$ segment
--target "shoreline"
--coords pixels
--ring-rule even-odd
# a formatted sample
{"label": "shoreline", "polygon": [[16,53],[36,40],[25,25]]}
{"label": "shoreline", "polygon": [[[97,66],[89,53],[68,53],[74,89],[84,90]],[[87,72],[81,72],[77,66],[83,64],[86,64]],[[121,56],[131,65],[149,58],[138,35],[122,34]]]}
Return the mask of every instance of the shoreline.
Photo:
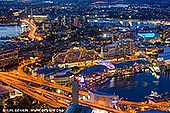
{"label": "shoreline", "polygon": [[14,23],[0,23],[0,26],[19,26],[19,21],[18,23],[16,22]]}
{"label": "shoreline", "polygon": [[16,37],[20,34],[22,33],[22,29],[21,26],[17,25],[12,25],[4,26],[0,25],[0,40],[7,40],[13,38],[11,37]]}
{"label": "shoreline", "polygon": [[[140,74],[135,74],[134,78],[125,78],[127,79],[121,78],[117,79],[115,82],[116,86],[110,86],[112,83],[112,79],[109,81],[108,81],[100,87],[98,86],[97,85],[95,90],[98,91],[106,93],[112,94],[113,92],[121,97],[126,98],[130,101],[138,102],[142,102],[146,100],[145,99],[144,97],[149,95],[150,93],[150,91],[156,91],[160,94],[167,92],[170,92],[170,89],[166,89],[166,88],[161,91],[160,89],[159,91],[160,86],[157,90],[157,83],[162,83],[163,81],[162,78],[164,78],[165,80],[164,75],[161,75],[162,77],[161,79],[157,79],[150,73],[152,72],[146,71],[148,72],[138,73]],[[138,94],[138,90],[136,89],[137,87],[140,88],[144,88],[146,89],[145,92]],[[121,86],[122,81],[123,82],[126,83],[130,82],[128,81],[132,81],[129,84]],[[165,83],[166,84],[169,80],[166,80]],[[133,94],[129,96],[127,93]],[[138,96],[134,98],[135,95],[139,95]],[[135,90],[132,89],[135,87]],[[145,79],[146,77],[147,79],[147,80]],[[136,78],[135,80],[133,79]],[[159,82],[154,82],[157,81]],[[115,78],[113,79],[115,80]]]}

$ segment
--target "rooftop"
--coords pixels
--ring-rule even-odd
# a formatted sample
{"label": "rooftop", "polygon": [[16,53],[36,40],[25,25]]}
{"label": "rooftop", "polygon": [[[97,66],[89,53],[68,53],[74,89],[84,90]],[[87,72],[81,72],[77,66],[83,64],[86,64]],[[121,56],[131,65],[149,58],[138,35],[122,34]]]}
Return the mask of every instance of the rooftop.
{"label": "rooftop", "polygon": [[40,69],[36,71],[38,74],[44,74],[44,76],[48,76],[53,75],[57,78],[66,77],[68,77],[72,75],[70,72],[72,69],[68,68],[60,68],[62,69],[56,68],[51,68],[45,67],[47,68]]}
{"label": "rooftop", "polygon": [[93,66],[85,68],[78,73],[81,74],[84,76],[91,76],[93,74],[103,72],[108,69],[106,66],[102,65],[97,65]]}
{"label": "rooftop", "polygon": [[117,63],[114,64],[115,68],[122,68],[126,66],[133,66],[135,64],[139,64],[148,63],[148,61],[144,60],[137,60],[133,61],[129,61],[125,62]]}
{"label": "rooftop", "polygon": [[94,91],[90,90],[89,92],[91,92],[91,93],[103,96],[117,96],[115,94],[105,93],[106,92]]}
{"label": "rooftop", "polygon": [[73,105],[70,105],[67,109],[65,113],[92,113],[92,109],[89,107],[76,104],[71,104]]}
{"label": "rooftop", "polygon": [[14,92],[14,89],[10,88],[11,87],[5,86],[0,84],[0,95],[5,94],[10,92]]}
{"label": "rooftop", "polygon": [[160,111],[152,110],[154,111],[150,111],[138,112],[136,113],[168,113],[166,112]]}

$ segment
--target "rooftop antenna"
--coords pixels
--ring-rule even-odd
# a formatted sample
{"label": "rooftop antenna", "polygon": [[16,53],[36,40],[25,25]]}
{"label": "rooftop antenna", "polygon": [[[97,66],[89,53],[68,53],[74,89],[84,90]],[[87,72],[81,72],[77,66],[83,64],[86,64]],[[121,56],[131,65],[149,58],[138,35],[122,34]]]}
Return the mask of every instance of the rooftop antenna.
{"label": "rooftop antenna", "polygon": [[[33,22],[33,11],[31,6],[31,15],[30,15],[30,19]],[[32,5],[31,5],[32,6]]]}
{"label": "rooftop antenna", "polygon": [[32,4],[30,0],[31,5],[30,3],[31,7],[31,12],[30,17],[30,21],[33,22],[33,13]]}

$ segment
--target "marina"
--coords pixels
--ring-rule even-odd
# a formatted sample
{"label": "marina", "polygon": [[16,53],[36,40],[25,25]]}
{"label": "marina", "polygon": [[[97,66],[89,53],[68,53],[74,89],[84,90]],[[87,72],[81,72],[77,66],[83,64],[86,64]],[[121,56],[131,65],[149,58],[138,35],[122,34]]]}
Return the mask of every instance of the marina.
{"label": "marina", "polygon": [[[170,92],[170,86],[169,88],[170,79],[170,75],[169,77],[170,71],[170,60],[169,62],[170,51],[169,53],[170,48],[168,47],[164,47],[164,52],[158,53],[158,59],[160,58],[164,59],[164,60],[160,62],[164,62],[164,63],[158,66],[151,65],[149,66],[147,65],[142,67],[142,72],[138,73],[134,73],[134,76],[128,76],[114,77],[110,80],[106,82],[101,85],[96,85],[93,89],[98,91],[102,91],[106,93],[110,93],[110,94],[114,93],[122,97],[126,98],[131,101],[144,101],[146,96],[150,95],[151,91],[155,91],[159,94],[163,94],[166,92]],[[130,63],[126,63],[129,65],[130,67]],[[117,69],[118,67],[120,65],[117,65]],[[124,69],[121,66],[122,70]],[[143,90],[141,93],[140,90]]]}
{"label": "marina", "polygon": [[[122,97],[126,98],[131,101],[144,101],[144,97],[150,94],[151,91],[156,90],[159,94],[162,93],[166,92],[170,92],[169,84],[170,80],[170,78],[167,78],[163,76],[159,76],[161,77],[158,79],[153,75],[149,72],[144,72],[146,73],[139,73],[134,75],[134,77],[118,78],[114,78],[114,77],[109,81],[99,86],[98,85],[93,89],[101,91],[108,93],[114,93]],[[143,90],[141,93],[140,90],[143,89]]]}
{"label": "marina", "polygon": [[170,9],[169,0],[120,0],[110,1],[74,0],[70,1],[60,0],[47,1],[41,0],[1,0],[0,4],[1,8],[0,13],[0,63],[0,113],[17,112],[34,112],[89,113],[154,113],[161,111],[170,112],[170,21]]}

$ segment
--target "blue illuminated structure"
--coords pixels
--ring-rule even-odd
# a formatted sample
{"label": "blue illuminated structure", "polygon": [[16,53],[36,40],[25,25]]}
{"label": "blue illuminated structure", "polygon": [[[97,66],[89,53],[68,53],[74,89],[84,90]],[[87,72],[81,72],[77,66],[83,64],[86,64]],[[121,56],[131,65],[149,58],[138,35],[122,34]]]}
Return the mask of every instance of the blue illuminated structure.
{"label": "blue illuminated structure", "polygon": [[149,37],[151,38],[156,36],[156,34],[154,33],[137,33],[137,36],[148,38],[146,37],[150,38]]}
{"label": "blue illuminated structure", "polygon": [[157,38],[161,35],[157,33],[147,32],[141,32],[137,33],[138,38],[139,37],[143,37],[145,40],[149,40]]}

